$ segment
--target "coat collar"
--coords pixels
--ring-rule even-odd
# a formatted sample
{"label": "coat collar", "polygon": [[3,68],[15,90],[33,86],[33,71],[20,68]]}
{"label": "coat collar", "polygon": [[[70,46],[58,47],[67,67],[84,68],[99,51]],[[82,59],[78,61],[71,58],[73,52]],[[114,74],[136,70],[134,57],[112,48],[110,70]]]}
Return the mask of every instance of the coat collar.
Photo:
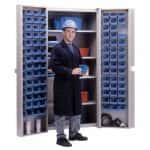
{"label": "coat collar", "polygon": [[[62,40],[61,43],[62,46],[66,48],[68,48],[68,47],[64,40]],[[72,44],[75,49],[75,46],[72,42]]]}
{"label": "coat collar", "polygon": [[[68,46],[67,45],[63,39],[60,43],[61,43],[62,47],[66,50],[68,51],[66,52],[68,52],[73,56],[72,52],[70,51]],[[76,50],[76,46],[72,43],[74,50],[75,54],[76,52],[75,53]]]}

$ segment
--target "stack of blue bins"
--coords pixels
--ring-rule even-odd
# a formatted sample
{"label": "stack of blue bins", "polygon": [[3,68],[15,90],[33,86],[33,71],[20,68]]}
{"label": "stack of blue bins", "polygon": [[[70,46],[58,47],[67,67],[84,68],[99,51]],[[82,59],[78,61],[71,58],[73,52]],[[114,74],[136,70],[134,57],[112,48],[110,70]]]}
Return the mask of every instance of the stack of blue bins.
{"label": "stack of blue bins", "polygon": [[23,10],[23,108],[24,116],[25,118],[32,117],[37,117],[42,116],[46,114],[46,110],[47,104],[46,102],[47,98],[47,85],[46,81],[47,77],[47,48],[46,50],[47,42],[46,44],[47,39],[46,30],[47,30],[46,25],[47,24],[46,19],[46,10],[43,8],[33,8],[25,7]]}
{"label": "stack of blue bins", "polygon": [[127,91],[128,87],[127,80],[128,75],[127,66],[128,62],[127,57],[128,43],[127,38],[128,40],[127,27],[127,21],[128,15],[127,17],[127,12],[123,12],[103,11],[102,14],[102,22],[101,43],[102,47],[101,58],[102,61],[101,66],[101,72],[102,78],[101,83],[102,106],[103,109],[123,110],[127,108]]}

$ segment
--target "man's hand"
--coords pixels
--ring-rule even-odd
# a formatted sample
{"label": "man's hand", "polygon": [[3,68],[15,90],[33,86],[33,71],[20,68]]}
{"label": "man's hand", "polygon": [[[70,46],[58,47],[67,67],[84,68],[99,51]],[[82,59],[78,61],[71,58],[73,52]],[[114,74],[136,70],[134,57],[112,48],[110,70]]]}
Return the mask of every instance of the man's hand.
{"label": "man's hand", "polygon": [[72,75],[81,75],[81,69],[79,68],[74,68],[72,71]]}

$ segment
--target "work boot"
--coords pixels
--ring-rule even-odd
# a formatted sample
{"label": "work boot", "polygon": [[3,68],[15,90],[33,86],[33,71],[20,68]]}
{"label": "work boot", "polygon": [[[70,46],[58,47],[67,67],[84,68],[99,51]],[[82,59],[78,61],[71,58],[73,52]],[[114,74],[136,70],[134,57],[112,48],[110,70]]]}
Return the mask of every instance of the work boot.
{"label": "work boot", "polygon": [[84,141],[88,140],[88,138],[79,133],[76,133],[72,138],[70,135],[69,140],[73,141],[76,140],[80,141]]}
{"label": "work boot", "polygon": [[59,138],[58,137],[57,142],[56,144],[66,147],[71,147],[73,145],[65,138]]}

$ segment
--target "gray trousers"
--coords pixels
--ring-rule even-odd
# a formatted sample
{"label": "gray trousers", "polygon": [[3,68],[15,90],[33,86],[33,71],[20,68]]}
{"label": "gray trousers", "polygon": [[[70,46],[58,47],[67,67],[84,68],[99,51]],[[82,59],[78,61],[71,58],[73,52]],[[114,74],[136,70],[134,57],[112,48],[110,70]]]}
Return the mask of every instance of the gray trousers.
{"label": "gray trousers", "polygon": [[80,123],[81,115],[70,116],[63,116],[55,115],[55,123],[57,135],[57,138],[62,138],[62,137],[66,138],[66,136],[64,132],[65,127],[66,123],[66,117],[69,119],[69,136],[72,137],[80,130]]}

